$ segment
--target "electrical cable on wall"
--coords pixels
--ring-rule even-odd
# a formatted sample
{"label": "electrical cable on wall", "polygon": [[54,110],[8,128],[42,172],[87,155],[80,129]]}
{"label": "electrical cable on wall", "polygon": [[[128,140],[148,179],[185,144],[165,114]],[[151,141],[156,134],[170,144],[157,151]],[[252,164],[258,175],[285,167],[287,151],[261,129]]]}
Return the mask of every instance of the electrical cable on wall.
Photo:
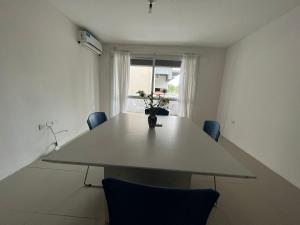
{"label": "electrical cable on wall", "polygon": [[51,143],[49,147],[49,148],[53,145],[54,145],[54,149],[53,150],[55,151],[59,149],[57,149],[58,145],[58,141],[56,135],[63,132],[68,132],[68,130],[63,130],[56,132],[54,132],[52,125],[47,122],[46,125],[46,127],[50,130],[53,135],[55,142]]}

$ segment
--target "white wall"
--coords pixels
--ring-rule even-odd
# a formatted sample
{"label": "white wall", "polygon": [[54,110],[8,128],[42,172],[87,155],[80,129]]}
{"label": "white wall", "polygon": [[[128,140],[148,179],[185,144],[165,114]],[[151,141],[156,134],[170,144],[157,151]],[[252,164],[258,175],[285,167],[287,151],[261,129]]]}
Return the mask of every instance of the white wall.
{"label": "white wall", "polygon": [[115,50],[127,50],[136,55],[160,55],[172,57],[172,56],[177,57],[185,53],[195,53],[200,55],[200,60],[197,89],[195,109],[194,113],[192,117],[195,122],[201,126],[202,126],[204,120],[209,119],[216,119],[219,96],[224,66],[225,54],[226,50],[223,48],[211,48],[189,47],[167,46],[155,46],[133,45],[106,44],[104,47],[104,55],[101,56],[100,63],[100,95],[101,109],[105,110],[109,115],[110,109],[109,101],[111,92],[109,85],[112,72],[111,71],[112,52]]}
{"label": "white wall", "polygon": [[237,43],[228,50],[226,61],[225,71],[218,112],[218,118],[221,122],[222,126],[222,134],[231,141],[295,185],[300,187],[300,77],[300,6]]}
{"label": "white wall", "polygon": [[46,151],[49,145],[53,140],[48,130],[38,131],[38,124],[51,120],[55,121],[54,130],[69,129],[68,133],[59,135],[59,145],[87,130],[86,121],[87,115],[98,107],[96,98],[98,90],[99,57],[78,45],[76,41],[77,28],[72,23],[50,4],[45,1],[35,0],[10,0],[0,2],[0,126],[0,179],[10,174],[34,160]]}

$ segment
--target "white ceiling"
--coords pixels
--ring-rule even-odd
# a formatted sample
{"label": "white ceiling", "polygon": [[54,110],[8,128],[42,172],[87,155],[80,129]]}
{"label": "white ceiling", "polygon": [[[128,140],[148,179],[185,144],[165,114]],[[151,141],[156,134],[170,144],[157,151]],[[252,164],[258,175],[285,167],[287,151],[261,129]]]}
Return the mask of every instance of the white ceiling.
{"label": "white ceiling", "polygon": [[147,44],[170,45],[225,46],[230,45],[274,19],[300,4],[300,0],[157,0],[154,5],[152,14],[148,14],[148,9],[147,0],[50,0],[55,6],[77,24],[88,29],[97,36],[104,42],[113,43],[142,43]]}

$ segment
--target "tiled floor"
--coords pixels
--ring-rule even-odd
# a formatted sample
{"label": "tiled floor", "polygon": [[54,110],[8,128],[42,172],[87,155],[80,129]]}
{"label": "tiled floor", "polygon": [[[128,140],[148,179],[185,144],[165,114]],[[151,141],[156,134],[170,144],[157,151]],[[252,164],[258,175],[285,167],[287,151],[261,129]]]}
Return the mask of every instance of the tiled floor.
{"label": "tiled floor", "polygon": [[[86,167],[54,164],[53,164],[38,161],[0,182],[0,224],[11,225],[27,224],[34,225],[42,224],[47,225],[61,224],[64,225],[74,224],[93,225],[102,221],[104,208],[104,198],[102,189],[92,188],[87,188],[83,187],[83,180]],[[93,168],[89,177],[91,181],[99,183],[103,173],[102,168]]]}
{"label": "tiled floor", "polygon": [[[37,161],[0,182],[0,225],[96,225],[104,224],[104,194],[102,189],[82,187],[86,167],[46,163],[46,162]],[[224,139],[219,142],[232,154],[246,165],[258,178],[255,180],[250,180],[226,178],[217,178],[217,184],[221,197],[216,208],[214,208],[207,224],[212,225],[300,225],[300,190],[296,188],[230,143]],[[193,176],[192,183],[192,188],[200,188],[213,187],[212,177],[197,176]],[[98,184],[103,176],[103,172],[102,168],[92,168],[89,178],[90,183]]]}

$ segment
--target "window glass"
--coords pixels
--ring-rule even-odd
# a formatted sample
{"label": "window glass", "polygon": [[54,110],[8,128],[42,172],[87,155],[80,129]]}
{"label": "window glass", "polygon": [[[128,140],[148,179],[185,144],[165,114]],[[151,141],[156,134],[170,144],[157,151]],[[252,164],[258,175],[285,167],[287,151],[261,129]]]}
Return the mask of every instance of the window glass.
{"label": "window glass", "polygon": [[[163,95],[170,99],[168,110],[170,111],[170,115],[177,115],[178,107],[178,101],[177,103],[179,84],[180,74],[181,60],[176,60],[156,59],[146,58],[131,58],[129,85],[127,107],[128,112],[137,112],[144,113],[145,108],[145,104],[144,100],[140,98],[136,92],[139,90],[145,91],[145,93],[150,94],[152,90],[156,95]],[[154,68],[154,75],[152,72]]]}
{"label": "window glass", "polygon": [[138,96],[138,94],[136,93],[138,90],[142,90],[146,92],[146,93],[150,93],[151,92],[152,78],[152,66],[141,66],[131,65],[130,68],[130,73],[129,84],[128,95],[131,96]]}
{"label": "window glass", "polygon": [[178,98],[179,81],[180,77],[180,68],[176,67],[166,67],[156,66],[155,69],[154,88],[154,92],[157,94],[165,94],[166,97],[171,98]]}

